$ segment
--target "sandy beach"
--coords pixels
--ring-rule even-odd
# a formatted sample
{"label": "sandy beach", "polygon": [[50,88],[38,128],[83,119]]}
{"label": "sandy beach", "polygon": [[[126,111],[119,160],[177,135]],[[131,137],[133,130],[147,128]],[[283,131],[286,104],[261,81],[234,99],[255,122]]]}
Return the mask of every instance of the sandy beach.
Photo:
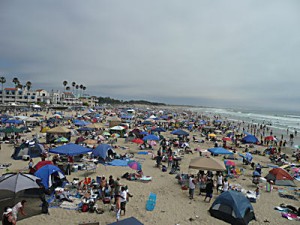
{"label": "sandy beach", "polygon": [[[144,175],[151,176],[153,181],[146,183],[135,181],[129,181],[125,179],[121,179],[121,184],[128,185],[130,192],[133,196],[127,204],[126,216],[121,216],[121,219],[127,218],[133,216],[146,225],[187,225],[198,224],[209,225],[228,224],[211,216],[208,211],[211,205],[218,195],[214,188],[213,198],[210,203],[203,201],[205,196],[199,196],[199,191],[196,187],[195,194],[195,198],[191,201],[188,196],[188,190],[182,190],[174,174],[169,174],[169,170],[165,173],[155,166],[155,160],[152,160],[151,154],[145,155],[138,155],[138,145],[131,142],[126,143],[124,138],[118,138],[116,145],[115,151],[120,154],[129,153],[135,153],[135,159],[141,161]],[[24,219],[17,222],[18,225],[30,225],[52,224],[61,225],[70,224],[75,225],[86,222],[100,222],[100,224],[108,224],[116,221],[115,212],[110,211],[108,207],[103,205],[102,201],[98,201],[98,205],[106,211],[102,214],[90,213],[83,213],[76,210],[70,210],[59,208],[49,208],[50,215],[43,214]],[[292,225],[299,224],[299,221],[290,221],[282,217],[280,213],[273,208],[283,203],[292,205],[296,207],[300,207],[299,201],[279,197],[277,189],[282,189],[292,194],[292,191],[287,187],[282,186],[275,189],[271,192],[265,192],[265,184],[260,183],[260,196],[256,203],[252,203],[257,221],[251,221],[250,224],[270,224],[279,225],[284,223]],[[71,181],[76,177],[81,180],[88,176],[93,178],[104,175],[107,177],[112,174],[114,178],[121,177],[125,172],[133,173],[134,171],[128,167],[106,166],[99,163],[95,172],[87,173],[83,171],[74,172],[66,178]],[[199,156],[198,152],[194,151],[195,148],[206,149],[210,148],[214,146],[214,142],[205,140],[204,143],[194,142],[190,140],[190,147],[193,151],[193,154],[185,154],[180,164],[180,173],[197,174],[197,170],[189,169],[189,164],[191,159]],[[253,171],[249,165],[243,165],[242,160],[235,160],[237,168],[243,168],[244,173],[237,178],[228,179],[231,185],[236,184],[241,185],[243,189],[253,191],[257,188],[252,182],[252,175]],[[0,152],[0,164],[9,163],[13,164],[9,168],[10,171],[22,170],[28,165],[28,161],[18,160],[13,160],[11,156],[14,150],[13,145],[9,144],[2,144]],[[146,211],[145,206],[150,192],[156,193],[157,197],[156,207],[153,212]],[[266,156],[254,155],[253,161],[264,166],[270,165],[270,160]],[[198,131],[192,131],[189,136],[194,136],[198,139],[204,139]],[[26,134],[28,138],[35,134],[39,133],[40,127],[36,127],[32,132]],[[262,169],[262,176],[266,176],[271,168],[266,167]],[[175,137],[168,132],[163,133],[165,138]],[[263,150],[267,147],[261,146],[254,146],[258,150]],[[152,152],[155,154],[159,147],[157,144]],[[242,154],[245,148],[240,148],[236,150]],[[41,159],[35,158],[33,163],[37,163]],[[6,173],[5,169],[1,169],[0,173]],[[217,156],[218,159],[222,160],[222,156]],[[72,137],[72,142],[74,142],[76,137]],[[296,182],[298,188],[300,182]],[[42,138],[44,134],[39,134]],[[69,112],[70,115],[75,113]]]}

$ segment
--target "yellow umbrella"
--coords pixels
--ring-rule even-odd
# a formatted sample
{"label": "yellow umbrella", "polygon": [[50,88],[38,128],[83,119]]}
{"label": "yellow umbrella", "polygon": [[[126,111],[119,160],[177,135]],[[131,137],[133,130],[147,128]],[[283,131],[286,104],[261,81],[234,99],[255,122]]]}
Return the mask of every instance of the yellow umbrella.
{"label": "yellow umbrella", "polygon": [[211,133],[207,135],[209,136],[207,137],[216,137],[216,134],[212,133]]}

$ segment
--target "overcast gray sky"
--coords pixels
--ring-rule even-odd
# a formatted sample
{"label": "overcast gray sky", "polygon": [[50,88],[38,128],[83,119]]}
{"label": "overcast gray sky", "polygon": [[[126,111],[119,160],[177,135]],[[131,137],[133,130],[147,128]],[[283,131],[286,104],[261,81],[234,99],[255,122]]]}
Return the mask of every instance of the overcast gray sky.
{"label": "overcast gray sky", "polygon": [[168,103],[228,107],[270,108],[300,109],[300,62],[300,0],[294,0],[190,0],[186,1],[180,0],[147,1],[141,0],[86,0],[0,0],[0,75],[7,78],[6,86],[12,86],[12,77],[18,77],[22,82],[31,81],[34,89],[43,88],[50,90],[62,89],[62,81],[74,82],[87,86],[87,93],[99,96],[108,96],[124,100],[133,99],[141,99]]}

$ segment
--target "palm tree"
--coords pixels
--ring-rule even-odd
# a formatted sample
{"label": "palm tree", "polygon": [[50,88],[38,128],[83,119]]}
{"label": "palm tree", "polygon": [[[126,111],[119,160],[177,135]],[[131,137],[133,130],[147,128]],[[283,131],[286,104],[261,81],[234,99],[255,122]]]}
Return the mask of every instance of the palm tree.
{"label": "palm tree", "polygon": [[15,85],[15,102],[16,104],[17,96],[17,88],[19,88],[20,84],[20,83],[19,79],[15,77],[15,79],[14,77],[12,81]]}
{"label": "palm tree", "polygon": [[77,94],[79,86],[78,84],[75,86],[76,90],[76,98],[77,96],[78,92]]}
{"label": "palm tree", "polygon": [[67,81],[63,81],[63,84],[65,88],[66,88],[66,87],[68,83]]}
{"label": "palm tree", "polygon": [[78,87],[81,89],[80,96],[81,97],[82,96],[82,92],[83,86],[82,84]]}
{"label": "palm tree", "polygon": [[72,82],[73,92],[74,94],[76,83],[76,82]]}
{"label": "palm tree", "polygon": [[[24,86],[27,90],[28,91],[29,91],[32,85],[33,84],[29,81],[28,80]],[[27,104],[29,101],[29,97],[27,94]]]}
{"label": "palm tree", "polygon": [[82,90],[83,88],[83,96],[85,94],[86,86],[83,86]]}
{"label": "palm tree", "polygon": [[3,86],[5,82],[6,84],[6,78],[4,77],[0,77],[0,82],[2,85],[2,105],[4,102],[4,89]]}

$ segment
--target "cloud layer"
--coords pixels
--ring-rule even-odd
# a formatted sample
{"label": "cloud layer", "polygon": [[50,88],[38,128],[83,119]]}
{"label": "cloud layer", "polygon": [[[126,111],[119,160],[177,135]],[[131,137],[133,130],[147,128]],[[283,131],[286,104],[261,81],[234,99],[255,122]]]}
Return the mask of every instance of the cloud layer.
{"label": "cloud layer", "polygon": [[197,0],[185,1],[177,0],[155,1],[134,0],[120,1],[40,0],[8,0],[0,2],[0,73],[8,79],[6,86],[11,85],[12,77],[18,77],[25,82],[29,79],[33,84],[33,88],[62,89],[62,81],[76,82],[87,86],[87,92],[95,95],[108,96],[124,99],[142,99],[160,101],[175,104],[186,104],[216,106],[243,107],[300,109],[296,104],[299,99],[300,64],[298,63],[300,51],[299,31],[298,27],[300,20],[300,2],[296,0],[283,1],[275,0],[261,1],[257,0],[207,1]]}

